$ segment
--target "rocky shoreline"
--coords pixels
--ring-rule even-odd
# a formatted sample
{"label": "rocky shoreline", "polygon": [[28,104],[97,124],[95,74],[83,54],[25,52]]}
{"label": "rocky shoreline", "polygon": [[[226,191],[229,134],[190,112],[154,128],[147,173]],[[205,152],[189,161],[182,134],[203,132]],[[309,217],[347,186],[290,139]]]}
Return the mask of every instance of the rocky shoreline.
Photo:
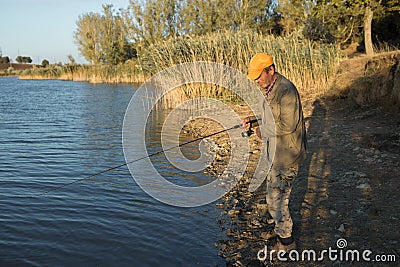
{"label": "rocky shoreline", "polygon": [[[273,229],[272,225],[268,225],[266,216],[265,215],[267,207],[260,188],[254,193],[249,192],[248,187],[258,162],[260,153],[261,142],[255,134],[248,138],[250,150],[247,166],[242,176],[232,190],[222,197],[220,201],[216,204],[221,210],[221,217],[217,222],[220,226],[221,230],[225,232],[227,239],[221,240],[214,245],[219,248],[219,255],[225,259],[228,266],[263,266],[257,259],[257,251],[264,246],[264,242],[260,236],[262,233]],[[227,182],[222,176],[230,160],[231,144],[228,134],[223,133],[210,137],[215,143],[214,151],[215,155],[214,161],[207,166],[205,173],[221,180],[221,184]],[[185,132],[196,138],[207,136],[223,129],[219,124],[209,119],[196,119],[185,126]],[[252,115],[250,110],[244,106],[234,106],[233,109],[238,113],[241,118]]]}

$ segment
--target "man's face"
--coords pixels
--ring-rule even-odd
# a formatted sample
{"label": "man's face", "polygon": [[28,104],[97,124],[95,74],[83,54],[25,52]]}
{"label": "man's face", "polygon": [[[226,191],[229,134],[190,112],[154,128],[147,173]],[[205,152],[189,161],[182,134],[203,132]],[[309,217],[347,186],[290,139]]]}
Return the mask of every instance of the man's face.
{"label": "man's face", "polygon": [[273,67],[271,68],[268,69],[270,70],[266,70],[264,69],[260,76],[254,81],[262,88],[265,89],[271,84],[273,80],[274,72],[275,72]]}

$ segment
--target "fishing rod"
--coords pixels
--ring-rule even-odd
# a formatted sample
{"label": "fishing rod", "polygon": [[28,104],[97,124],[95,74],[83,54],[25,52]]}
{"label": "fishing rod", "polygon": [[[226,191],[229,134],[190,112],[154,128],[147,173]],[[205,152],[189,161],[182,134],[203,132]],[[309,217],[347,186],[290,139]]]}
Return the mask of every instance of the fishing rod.
{"label": "fishing rod", "polygon": [[[244,125],[239,124],[231,127],[230,128],[215,132],[206,136],[197,138],[166,149],[157,151],[150,154],[146,156],[141,157],[131,161],[123,163],[119,165],[105,169],[89,176],[79,179],[73,181],[59,186],[48,190],[44,192],[30,197],[35,198],[43,196],[55,191],[57,191],[63,188],[71,185],[85,180],[90,179],[101,174],[117,169],[123,166],[128,165],[135,162],[158,155],[167,151],[187,145],[204,139],[215,135],[235,129],[241,128]],[[247,130],[245,135],[243,132],[242,135],[244,137],[252,135],[252,130]],[[258,121],[258,119],[248,121],[246,124],[250,123],[254,123]]]}

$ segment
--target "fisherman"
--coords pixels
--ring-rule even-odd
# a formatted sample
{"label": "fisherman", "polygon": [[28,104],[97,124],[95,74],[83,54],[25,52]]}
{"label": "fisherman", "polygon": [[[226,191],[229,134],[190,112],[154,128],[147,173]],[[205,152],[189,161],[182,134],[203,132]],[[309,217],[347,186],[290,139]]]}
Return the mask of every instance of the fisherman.
{"label": "fisherman", "polygon": [[[307,141],[306,138],[306,131],[300,98],[299,94],[294,84],[276,70],[272,57],[263,53],[256,53],[249,62],[248,77],[257,83],[265,96],[261,101],[263,109],[261,119],[263,124],[255,128],[256,135],[265,142],[269,142],[275,137],[276,147],[271,169],[266,178],[266,201],[268,206],[268,210],[275,224],[274,230],[270,232],[264,233],[263,238],[268,239],[276,238],[276,243],[271,249],[278,251],[282,250],[288,252],[297,248],[296,243],[292,235],[293,222],[288,207],[290,195],[295,177],[297,176],[300,163],[306,158]],[[248,123],[253,119],[248,117],[242,121],[244,128],[248,131],[253,127],[252,123]],[[266,117],[268,105],[272,113],[275,122],[267,122]],[[275,124],[275,133],[265,126],[269,123]],[[271,146],[266,146],[269,151]]]}

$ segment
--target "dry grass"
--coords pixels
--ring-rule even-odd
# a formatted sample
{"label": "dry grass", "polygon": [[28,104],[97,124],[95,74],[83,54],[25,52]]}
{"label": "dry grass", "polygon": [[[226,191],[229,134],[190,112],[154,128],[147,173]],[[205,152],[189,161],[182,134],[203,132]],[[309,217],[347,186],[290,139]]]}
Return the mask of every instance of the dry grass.
{"label": "dry grass", "polygon": [[52,65],[46,68],[42,68],[28,69],[21,73],[19,77],[22,79],[54,79],[80,81],[88,81],[92,83],[134,83],[143,82],[145,78],[140,71],[135,61],[129,61],[123,64],[115,65],[102,64],[98,65],[66,65],[62,66],[56,65]]}
{"label": "dry grass", "polygon": [[[315,43],[295,35],[287,37],[277,37],[270,35],[264,35],[251,32],[241,32],[221,31],[221,32],[192,37],[188,36],[174,38],[154,44],[137,53],[139,57],[137,61],[131,61],[118,65],[78,65],[50,66],[46,68],[38,68],[24,71],[20,77],[27,79],[60,79],[80,81],[117,83],[122,82],[143,82],[153,75],[178,64],[189,62],[196,62],[203,61],[221,63],[237,70],[243,73],[247,73],[247,65],[253,55],[258,52],[264,52],[273,56],[277,70],[291,80],[297,87],[302,95],[308,94],[319,95],[326,93],[335,77],[341,56],[339,50],[333,45],[327,45]],[[185,100],[202,96],[221,99],[227,102],[238,101],[238,97],[228,90],[219,86],[199,83],[183,85],[169,93],[164,99],[165,107],[170,108]]]}
{"label": "dry grass", "polygon": [[[303,94],[322,95],[329,89],[334,78],[341,58],[340,53],[335,46],[319,44],[295,36],[285,37],[275,37],[271,35],[265,35],[248,32],[242,32],[236,33],[228,31],[224,31],[194,38],[186,37],[173,38],[153,45],[140,53],[140,65],[144,73],[153,74],[164,70],[175,65],[188,62],[205,61],[221,63],[234,68],[243,73],[247,73],[247,65],[254,53],[264,52],[273,56],[277,70],[290,79]],[[173,99],[184,99],[201,96],[216,97],[226,99],[236,99],[229,91],[225,90],[228,95],[221,94],[221,89],[211,88],[207,85],[197,86],[189,85],[179,91],[183,94],[178,97],[175,91]],[[171,99],[165,102],[171,103],[175,102]]]}

